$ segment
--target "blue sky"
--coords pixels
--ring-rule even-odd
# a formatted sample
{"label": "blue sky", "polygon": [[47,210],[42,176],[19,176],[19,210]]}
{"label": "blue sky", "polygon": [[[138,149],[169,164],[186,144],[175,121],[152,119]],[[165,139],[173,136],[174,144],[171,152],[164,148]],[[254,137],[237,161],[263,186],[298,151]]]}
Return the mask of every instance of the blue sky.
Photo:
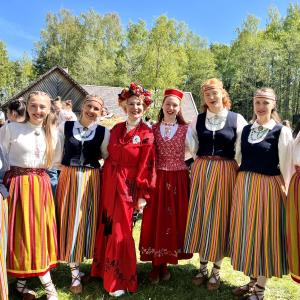
{"label": "blue sky", "polygon": [[251,14],[260,18],[262,27],[266,24],[267,18],[268,8],[272,6],[277,7],[281,15],[285,17],[289,3],[299,3],[299,1],[278,0],[274,1],[260,0],[237,0],[223,1],[219,0],[215,1],[211,0],[150,0],[146,1],[128,0],[100,0],[96,1],[86,0],[77,1],[67,0],[62,1],[56,0],[49,1],[37,0],[0,0],[0,40],[4,41],[11,59],[19,59],[25,51],[29,56],[33,56],[34,43],[39,40],[40,34],[40,30],[45,27],[45,17],[48,12],[56,13],[62,8],[70,9],[75,14],[79,14],[90,9],[95,9],[98,13],[103,14],[110,12],[115,12],[119,14],[124,29],[130,21],[136,22],[140,19],[145,20],[148,27],[151,27],[157,17],[164,14],[179,21],[185,22],[191,30],[209,42],[217,42],[230,44],[232,40],[236,37],[236,29],[241,26],[243,21],[247,15]]}

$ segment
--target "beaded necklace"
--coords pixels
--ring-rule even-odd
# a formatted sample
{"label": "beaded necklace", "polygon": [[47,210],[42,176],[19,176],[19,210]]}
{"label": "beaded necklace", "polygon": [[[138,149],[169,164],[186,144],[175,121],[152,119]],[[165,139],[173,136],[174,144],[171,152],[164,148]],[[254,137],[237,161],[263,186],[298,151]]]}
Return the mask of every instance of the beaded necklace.
{"label": "beaded necklace", "polygon": [[174,123],[168,123],[163,120],[162,119],[162,123],[164,126],[164,131],[163,138],[166,140],[170,140],[171,138],[172,132],[172,128],[177,124],[177,120],[176,119]]}

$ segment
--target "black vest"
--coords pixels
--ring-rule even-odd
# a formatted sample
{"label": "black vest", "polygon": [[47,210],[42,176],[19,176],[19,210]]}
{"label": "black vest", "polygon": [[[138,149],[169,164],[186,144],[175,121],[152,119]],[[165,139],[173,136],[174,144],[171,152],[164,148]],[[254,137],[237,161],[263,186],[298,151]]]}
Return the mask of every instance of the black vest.
{"label": "black vest", "polygon": [[80,166],[92,168],[100,168],[99,160],[101,157],[101,152],[100,148],[103,140],[104,139],[105,129],[103,126],[97,125],[95,135],[93,139],[88,141],[83,142],[76,140],[73,134],[74,121],[65,121],[64,133],[65,137],[64,144],[64,153],[62,161],[62,165],[69,166]]}
{"label": "black vest", "polygon": [[209,130],[205,126],[206,112],[199,114],[197,120],[196,129],[199,143],[199,147],[197,152],[197,156],[220,156],[229,159],[234,159],[235,153],[235,149],[237,121],[237,114],[229,111],[226,120],[224,127],[220,130],[214,132]]}
{"label": "black vest", "polygon": [[273,129],[269,131],[264,140],[258,143],[252,144],[248,142],[248,137],[250,133],[252,124],[245,126],[242,132],[241,141],[241,145],[242,161],[240,166],[239,171],[248,171],[271,176],[280,175],[278,149],[278,144],[280,133],[281,133],[282,125],[276,124]]}

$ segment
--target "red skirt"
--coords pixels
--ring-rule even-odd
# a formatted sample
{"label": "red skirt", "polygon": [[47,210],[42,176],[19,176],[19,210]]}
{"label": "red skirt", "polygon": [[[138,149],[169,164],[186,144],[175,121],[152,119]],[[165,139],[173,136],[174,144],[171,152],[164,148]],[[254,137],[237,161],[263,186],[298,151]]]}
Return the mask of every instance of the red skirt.
{"label": "red skirt", "polygon": [[140,244],[140,259],[143,261],[152,261],[153,265],[167,264],[165,263],[177,264],[179,259],[189,259],[193,255],[188,253],[183,253],[184,241],[187,217],[187,213],[189,197],[189,175],[188,170],[171,171],[157,170],[157,179],[156,188],[144,211],[141,231]]}

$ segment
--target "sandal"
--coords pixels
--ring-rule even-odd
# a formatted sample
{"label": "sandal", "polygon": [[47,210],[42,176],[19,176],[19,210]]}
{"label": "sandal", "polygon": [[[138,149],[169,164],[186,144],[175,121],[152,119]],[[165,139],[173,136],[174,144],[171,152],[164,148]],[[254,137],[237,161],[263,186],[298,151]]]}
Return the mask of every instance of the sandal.
{"label": "sandal", "polygon": [[[73,294],[81,294],[83,289],[83,287],[81,283],[81,279],[80,272],[78,275],[74,276],[72,272],[73,271],[77,270],[79,268],[77,267],[70,267],[71,271],[72,279],[71,285],[69,289],[69,291]],[[80,282],[80,284],[75,286],[74,284],[76,281]]]}
{"label": "sandal", "polygon": [[[220,284],[220,277],[219,273],[220,267],[214,264],[213,267],[212,271],[207,283],[207,289],[210,291],[217,290],[219,288]],[[210,279],[214,279],[214,282],[211,282]],[[216,272],[214,272],[214,269],[219,270]]]}
{"label": "sandal", "polygon": [[[264,296],[265,288],[257,284],[256,284],[254,288],[252,289],[251,294],[245,299],[249,299],[248,300],[253,296],[255,296],[255,300],[263,300],[264,298]],[[254,289],[257,288],[258,288],[258,290]]]}
{"label": "sandal", "polygon": [[[196,284],[194,285],[199,286],[206,282],[208,280],[208,276],[207,265],[208,262],[200,262],[200,268],[199,272],[192,280],[193,284]],[[201,264],[202,265],[206,266],[203,268],[201,268]]]}
{"label": "sandal", "polygon": [[[231,291],[234,296],[241,297],[248,295],[246,294],[251,294],[252,290],[253,289],[256,282],[257,278],[250,277],[250,282],[245,285],[238,287],[237,287]],[[254,284],[251,284],[252,283]]]}
{"label": "sandal", "polygon": [[47,299],[51,298],[52,297],[56,297],[54,298],[58,299],[58,294],[52,281],[51,279],[50,281],[44,284],[43,285],[44,291],[45,289]]}
{"label": "sandal", "polygon": [[21,295],[23,300],[31,300],[36,299],[36,293],[34,291],[27,288],[27,284],[26,280],[18,280],[17,283],[16,287],[16,291]]}

